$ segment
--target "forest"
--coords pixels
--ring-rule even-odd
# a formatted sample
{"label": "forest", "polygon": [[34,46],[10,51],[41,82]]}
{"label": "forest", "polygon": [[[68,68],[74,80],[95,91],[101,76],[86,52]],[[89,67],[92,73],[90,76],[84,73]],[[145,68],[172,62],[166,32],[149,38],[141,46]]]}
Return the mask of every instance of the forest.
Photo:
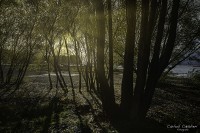
{"label": "forest", "polygon": [[[0,0],[0,132],[5,133],[34,133],[38,132],[65,133],[161,133],[191,132],[198,133],[200,130],[200,63],[200,2],[197,0]],[[178,66],[184,67],[192,67],[192,69],[187,71],[184,69],[178,74],[174,71]],[[189,63],[182,63],[186,60],[195,61],[196,65]]]}

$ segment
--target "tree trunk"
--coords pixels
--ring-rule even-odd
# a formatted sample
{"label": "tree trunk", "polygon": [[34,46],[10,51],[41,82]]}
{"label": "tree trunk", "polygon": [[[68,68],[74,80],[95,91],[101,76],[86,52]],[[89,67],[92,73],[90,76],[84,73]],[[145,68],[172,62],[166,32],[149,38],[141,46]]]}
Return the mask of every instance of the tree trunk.
{"label": "tree trunk", "polygon": [[79,74],[79,91],[81,94],[82,83],[81,85],[82,79],[81,80],[82,74],[80,69],[82,69],[82,66],[80,61],[80,57],[78,53],[80,51],[79,46],[76,45],[80,45],[76,39],[74,39],[75,49],[76,60],[76,64],[77,70]]}
{"label": "tree trunk", "polygon": [[113,69],[113,37],[112,33],[113,35],[112,31],[113,33],[112,28],[112,5],[111,0],[108,0],[108,18],[109,30],[109,34],[108,32],[109,36],[109,74],[110,88],[113,94],[114,94],[114,84]]}
{"label": "tree trunk", "polygon": [[[4,74],[2,66],[2,58],[3,48],[2,47],[4,46],[1,46],[0,49],[0,87],[4,82]],[[2,43],[1,45],[3,45]]]}
{"label": "tree trunk", "polygon": [[66,52],[67,50],[67,62],[68,70],[70,81],[72,88],[73,94],[74,92],[74,87],[73,80],[71,75],[70,62],[70,57],[69,50],[66,39],[64,37]]}
{"label": "tree trunk", "polygon": [[109,118],[110,116],[111,118],[114,113],[115,102],[114,93],[110,90],[108,82],[105,75],[104,62],[104,56],[105,38],[105,20],[104,9],[103,0],[96,0],[96,5],[97,23],[97,29],[98,33],[97,40],[97,72],[98,80],[100,87],[100,92],[102,103],[104,113],[108,114]]}
{"label": "tree trunk", "polygon": [[[178,14],[179,4],[180,0],[174,0],[173,3],[171,14],[170,23],[170,27],[168,39],[163,53],[159,59],[158,61],[158,58],[159,54],[161,54],[154,50],[155,54],[153,57],[149,71],[149,73],[146,85],[145,90],[143,101],[141,101],[141,108],[139,108],[139,120],[144,119],[150,106],[153,96],[155,90],[156,84],[166,67],[169,65],[169,61],[171,57],[175,42],[176,35],[176,31],[178,20]],[[158,30],[156,43],[160,43],[161,43],[160,38],[162,38],[162,36],[164,21],[163,23],[164,18],[165,15],[166,5],[165,1],[163,1],[163,6],[161,10],[163,10],[163,14],[164,16],[159,16],[163,18],[159,18],[162,19],[159,23],[163,25],[159,27],[161,28]],[[161,44],[158,44],[158,46],[155,45],[158,49],[156,50],[161,51],[159,50],[158,50]],[[161,36],[159,35],[160,33],[161,35]]]}
{"label": "tree trunk", "polygon": [[160,53],[160,49],[163,36],[165,22],[165,18],[167,9],[167,0],[163,0],[162,2],[162,6],[160,12],[159,20],[158,24],[158,28],[157,32],[156,41],[154,47],[153,55],[149,68],[148,72],[148,76],[145,90],[144,99],[144,110],[142,115],[143,119],[145,117],[150,105],[154,92],[156,85],[157,82],[160,76],[159,76],[157,71],[158,69],[159,57]]}
{"label": "tree trunk", "polygon": [[121,103],[120,108],[121,106],[122,115],[123,115],[128,117],[130,113],[132,97],[133,95],[133,75],[134,57],[135,39],[136,18],[136,0],[127,0],[126,3],[126,7],[127,27],[126,42],[125,47],[124,64],[124,68],[122,81],[121,96]]}
{"label": "tree trunk", "polygon": [[[144,101],[145,97],[144,95],[146,83],[148,75],[149,62],[152,38],[153,30],[154,32],[154,27],[156,23],[157,18],[157,7],[158,9],[157,1],[155,0],[150,1],[144,0],[142,2],[142,14],[140,32],[140,38],[138,47],[138,51],[137,70],[137,75],[135,88],[134,92],[133,105],[131,115],[132,119],[133,117],[138,124],[139,121],[139,123],[143,121],[142,111],[144,107]],[[150,7],[150,11],[149,9]]]}

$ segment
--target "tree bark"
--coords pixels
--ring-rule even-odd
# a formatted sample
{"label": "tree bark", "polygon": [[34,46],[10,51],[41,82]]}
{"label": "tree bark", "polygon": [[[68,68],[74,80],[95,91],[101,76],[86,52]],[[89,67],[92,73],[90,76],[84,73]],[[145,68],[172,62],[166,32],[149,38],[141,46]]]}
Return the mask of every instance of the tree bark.
{"label": "tree bark", "polygon": [[115,101],[114,97],[114,93],[110,90],[108,82],[105,75],[104,62],[104,56],[105,38],[105,18],[104,9],[103,0],[96,0],[95,2],[97,18],[97,29],[98,33],[97,38],[97,72],[98,80],[100,87],[100,92],[102,103],[104,113],[108,114],[109,118],[110,116],[111,118],[114,113]]}
{"label": "tree bark", "polygon": [[176,32],[178,20],[178,12],[179,8],[180,0],[173,0],[173,5],[171,13],[170,24],[170,28],[168,37],[165,49],[164,48],[162,53],[163,53],[160,58],[159,71],[160,75],[168,65],[169,63],[169,61],[171,57],[175,43],[176,36]]}
{"label": "tree bark", "polygon": [[[169,34],[165,49],[159,60],[158,59],[159,54],[155,52],[156,53],[155,58],[156,59],[152,59],[152,65],[149,74],[148,80],[146,86],[145,92],[144,107],[141,111],[142,112],[141,114],[143,118],[145,117],[150,106],[153,96],[155,90],[156,84],[166,67],[169,65],[169,61],[171,57],[175,42],[177,25],[178,21],[178,13],[180,0],[174,0],[171,13],[170,26]],[[158,31],[157,36],[158,42],[160,37],[161,38],[162,37],[158,35],[163,33]],[[163,13],[165,13],[165,11],[164,11],[166,7],[164,7],[166,3],[162,3],[164,4],[163,9]],[[160,27],[161,29],[159,30],[163,31],[163,29],[164,28]],[[164,22],[160,22],[163,24],[164,26]],[[163,19],[164,21],[164,18],[160,18]],[[162,17],[164,16],[159,16]],[[161,45],[160,43],[159,45]]]}
{"label": "tree bark", "polygon": [[[150,25],[148,21],[149,13],[149,0],[142,0],[142,14],[140,32],[140,38],[138,46],[138,52],[137,69],[137,73],[136,82],[133,99],[133,105],[131,115],[131,117],[137,121],[138,121],[139,117],[140,109],[141,109],[143,105],[144,91],[144,86],[145,88],[147,70],[149,61],[150,49],[151,35],[152,31],[150,31]],[[148,31],[150,32],[147,32]]]}
{"label": "tree bark", "polygon": [[111,0],[108,0],[108,17],[109,31],[108,30],[109,34],[108,32],[109,36],[109,80],[110,82],[109,81],[110,88],[110,92],[111,90],[114,95],[114,84],[113,69],[113,37],[112,22],[112,5]]}
{"label": "tree bark", "polygon": [[136,19],[136,0],[126,0],[126,8],[127,26],[126,42],[125,46],[124,63],[123,77],[122,79],[121,98],[121,104],[120,106],[122,115],[126,116],[128,117],[130,113],[132,97],[133,95],[133,74],[134,68],[133,70],[134,62],[134,55],[135,41],[135,37]]}
{"label": "tree bark", "polygon": [[142,115],[143,119],[145,117],[153,96],[156,84],[157,80],[158,82],[159,76],[157,74],[159,60],[160,50],[162,40],[163,36],[165,22],[165,18],[167,10],[167,0],[163,0],[162,2],[162,6],[160,12],[158,26],[157,34],[155,43],[153,51],[153,55],[149,68],[148,72],[148,76],[145,90],[144,99],[144,110]]}

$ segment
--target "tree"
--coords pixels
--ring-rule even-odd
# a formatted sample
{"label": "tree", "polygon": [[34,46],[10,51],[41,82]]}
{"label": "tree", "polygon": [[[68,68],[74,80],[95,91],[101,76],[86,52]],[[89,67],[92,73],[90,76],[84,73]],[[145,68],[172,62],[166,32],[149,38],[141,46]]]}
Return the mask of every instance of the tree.
{"label": "tree", "polygon": [[[167,0],[162,0],[164,1],[158,3],[156,0],[149,1],[147,0],[142,0],[141,7],[141,18],[140,33],[140,37],[138,45],[137,62],[137,66],[136,81],[133,98],[132,95],[133,87],[131,86],[134,82],[128,82],[127,78],[133,76],[126,76],[125,72],[127,67],[133,68],[133,63],[131,64],[127,63],[126,65],[124,62],[124,74],[123,79],[125,83],[130,84],[130,86],[128,87],[122,88],[122,97],[123,95],[123,91],[127,90],[126,94],[131,96],[125,98],[127,102],[132,100],[132,105],[129,104],[125,110],[129,113],[130,105],[131,107],[131,117],[135,119],[136,121],[140,121],[144,119],[148,110],[150,106],[157,82],[165,69],[168,65],[175,45],[176,34],[178,19],[178,15],[180,0],[173,0],[172,6],[169,23],[169,29],[167,33],[167,40],[165,44],[163,44],[163,38],[164,28],[166,24],[165,20],[167,13]],[[133,38],[135,37],[134,30],[130,32]],[[134,19],[133,18],[131,22],[131,17],[126,20],[133,23]],[[154,41],[154,32],[155,28],[157,33]],[[125,55],[132,52],[125,51]],[[122,101],[121,109],[124,109]],[[133,56],[127,56],[129,57],[133,60]],[[135,13],[135,10],[131,12],[131,13]],[[159,16],[157,20],[157,12]],[[134,41],[130,44],[134,45]],[[129,3],[125,8],[128,8]],[[156,25],[156,21],[159,23]],[[128,40],[127,38],[127,42],[131,42]],[[126,47],[129,45],[126,43]],[[121,86],[123,87],[123,81]],[[157,8],[160,6],[162,8]],[[153,54],[151,58],[151,53]],[[127,60],[125,56],[125,61]],[[153,42],[155,42],[154,46]],[[153,49],[150,48],[153,47]],[[162,46],[162,51],[161,49]]]}
{"label": "tree", "polygon": [[[14,90],[19,89],[20,84],[21,84],[26,72],[32,58],[36,51],[36,47],[39,45],[40,37],[35,34],[35,27],[37,18],[33,11],[30,7],[22,6],[22,8],[19,8],[19,6],[23,5],[19,2],[11,2],[11,3],[4,1],[2,5],[1,6],[1,12],[2,14],[0,19],[1,21],[1,26],[0,30],[1,34],[0,39],[1,40],[0,47],[0,76],[1,82],[0,84],[1,88],[9,88],[13,87],[16,89]],[[28,17],[32,15],[32,18]],[[5,18],[6,15],[6,20]]]}
{"label": "tree", "polygon": [[110,88],[113,94],[114,94],[114,81],[113,77],[114,79],[113,74],[113,33],[112,26],[113,28],[112,23],[112,5],[111,0],[108,0],[108,18],[109,32],[108,30],[109,34],[108,32],[109,38],[109,79],[110,83],[109,81]]}
{"label": "tree", "polygon": [[112,116],[114,114],[115,104],[114,92],[110,89],[108,82],[105,75],[104,62],[104,56],[105,38],[105,20],[104,7],[103,0],[96,0],[95,3],[97,18],[96,17],[97,25],[97,61],[97,73],[98,79],[97,81],[100,87],[100,93],[102,102],[103,110],[104,112],[108,114],[108,116]]}
{"label": "tree", "polygon": [[134,0],[127,0],[126,3],[126,11],[127,25],[126,42],[125,46],[124,63],[124,68],[122,81],[121,96],[121,105],[122,113],[127,115],[130,113],[131,107],[132,106],[130,101],[132,101],[133,87],[133,74],[134,56],[135,39],[136,17],[136,1]]}

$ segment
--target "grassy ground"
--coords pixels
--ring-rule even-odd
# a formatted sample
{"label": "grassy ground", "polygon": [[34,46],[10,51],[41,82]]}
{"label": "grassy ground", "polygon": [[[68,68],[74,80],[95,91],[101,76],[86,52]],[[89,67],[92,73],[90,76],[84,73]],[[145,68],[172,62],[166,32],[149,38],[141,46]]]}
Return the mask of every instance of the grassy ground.
{"label": "grassy ground", "polygon": [[[135,130],[129,121],[120,121],[110,122],[103,114],[101,108],[101,103],[98,97],[92,93],[87,93],[83,85],[81,94],[78,90],[77,84],[73,92],[69,85],[69,91],[66,95],[60,88],[49,90],[47,79],[43,78],[36,78],[34,79],[26,78],[27,83],[26,83],[11,97],[6,96],[9,92],[1,96],[0,103],[0,132],[11,132],[28,133],[43,132],[84,133],[88,133],[92,132],[97,133],[101,133],[108,132],[113,133],[117,132],[124,133],[130,133]],[[187,124],[200,125],[200,88],[193,86],[188,79],[178,78],[172,78],[168,77],[166,80],[159,83],[154,96],[152,105],[148,113],[147,120],[140,131],[145,132],[176,132],[176,129],[167,129],[168,124],[169,125]],[[115,74],[115,91],[117,104],[120,102],[120,92],[121,74]],[[73,77],[76,85],[77,83],[77,77]]]}

